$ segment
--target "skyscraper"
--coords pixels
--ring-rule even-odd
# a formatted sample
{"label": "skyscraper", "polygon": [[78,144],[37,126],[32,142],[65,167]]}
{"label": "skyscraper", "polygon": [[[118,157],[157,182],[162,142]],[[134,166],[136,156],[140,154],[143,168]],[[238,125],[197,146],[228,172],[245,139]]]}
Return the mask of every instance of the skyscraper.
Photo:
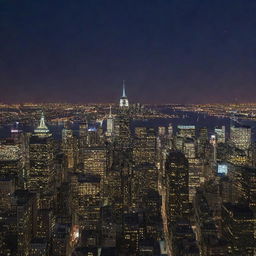
{"label": "skyscraper", "polygon": [[215,127],[214,131],[217,137],[217,143],[224,143],[226,142],[225,127],[226,126],[222,126],[220,127]]}
{"label": "skyscraper", "polygon": [[179,125],[177,126],[178,134],[179,136],[184,137],[195,137],[196,129],[194,125]]}
{"label": "skyscraper", "polygon": [[246,150],[245,151],[249,149],[251,145],[251,128],[247,126],[231,126],[230,129],[230,139],[234,146],[242,150]]}
{"label": "skyscraper", "polygon": [[81,230],[95,230],[99,228],[100,220],[100,208],[102,201],[102,193],[100,184],[101,180],[99,176],[88,174],[81,174],[79,175],[73,175],[71,178],[71,188],[72,194],[73,200],[72,198],[73,203],[72,208],[73,206],[72,212],[73,218],[75,218],[80,227]]}
{"label": "skyscraper", "polygon": [[71,129],[65,128],[62,131],[62,149],[66,157],[67,161],[67,168],[73,168],[75,163],[75,145],[74,141],[73,132]]}
{"label": "skyscraper", "polygon": [[184,154],[178,151],[170,151],[167,157],[165,165],[166,177],[166,182],[167,182],[166,186],[168,191],[167,206],[168,218],[170,222],[174,221],[178,218],[187,216],[188,212],[189,196],[189,181],[188,162]]}
{"label": "skyscraper", "polygon": [[79,164],[83,163],[83,152],[84,148],[88,145],[88,123],[86,122],[82,122],[81,124],[80,122],[79,129],[79,147],[78,162]]}
{"label": "skyscraper", "polygon": [[251,256],[255,255],[255,224],[256,220],[253,211],[249,207],[235,204],[225,203],[222,208],[222,212],[224,228],[223,229],[225,237],[231,242],[232,255],[236,256],[241,255]]}
{"label": "skyscraper", "polygon": [[48,128],[45,124],[44,114],[42,113],[39,126],[35,130],[33,135],[30,139],[29,149],[30,157],[30,167],[28,185],[29,189],[35,191],[44,190],[50,188],[53,181],[54,175],[54,154],[53,141],[51,135]]}
{"label": "skyscraper", "polygon": [[16,190],[12,196],[12,208],[16,215],[17,227],[17,244],[18,246],[17,251],[17,255],[29,256],[30,245],[31,239],[35,236],[36,224],[36,195],[26,190]]}
{"label": "skyscraper", "polygon": [[45,119],[43,111],[41,114],[40,122],[36,129],[35,128],[34,132],[37,136],[44,137],[50,137],[51,135],[49,130],[45,123]]}
{"label": "skyscraper", "polygon": [[107,162],[107,152],[105,147],[89,147],[84,150],[84,172],[87,174],[91,174],[100,176],[102,179],[104,178],[106,174]]}
{"label": "skyscraper", "polygon": [[108,136],[112,136],[114,132],[114,120],[112,114],[112,109],[110,105],[110,107],[109,114],[107,120],[107,128],[106,135]]}
{"label": "skyscraper", "polygon": [[156,137],[154,131],[154,130],[147,129],[146,127],[137,127],[136,126],[135,131],[136,136],[134,140],[133,153],[133,159],[136,165],[143,163],[150,163],[154,164],[156,161]]}
{"label": "skyscraper", "polygon": [[117,119],[115,123],[115,130],[117,137],[117,144],[119,148],[126,148],[130,147],[130,133],[131,135],[130,128],[130,115],[128,99],[125,93],[125,89],[124,84],[123,82],[123,94],[120,100],[120,102],[118,114]]}
{"label": "skyscraper", "polygon": [[123,88],[122,97],[120,99],[120,105],[118,105],[122,108],[127,108],[129,107],[129,103],[128,99],[126,95],[125,88],[125,81],[123,81]]}

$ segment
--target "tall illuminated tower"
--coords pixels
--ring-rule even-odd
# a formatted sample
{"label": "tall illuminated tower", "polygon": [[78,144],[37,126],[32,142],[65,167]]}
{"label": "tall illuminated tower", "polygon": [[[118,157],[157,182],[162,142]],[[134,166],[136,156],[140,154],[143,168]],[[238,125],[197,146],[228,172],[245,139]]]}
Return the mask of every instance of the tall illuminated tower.
{"label": "tall illuminated tower", "polygon": [[213,147],[213,158],[214,164],[216,164],[217,156],[217,140],[216,135],[211,135],[210,141],[210,145],[211,143]]}
{"label": "tall illuminated tower", "polygon": [[45,123],[44,114],[42,113],[39,126],[34,130],[34,134],[31,136],[29,144],[30,166],[28,188],[33,191],[37,191],[42,190],[49,189],[53,180],[54,174],[54,155],[53,142],[51,134],[48,128]]}
{"label": "tall illuminated tower", "polygon": [[45,123],[45,119],[43,111],[41,114],[40,122],[36,129],[35,128],[34,132],[37,136],[44,137],[50,137],[51,135],[48,128]]}
{"label": "tall illuminated tower", "polygon": [[117,141],[118,147],[121,148],[129,148],[130,146],[130,111],[128,99],[125,92],[125,85],[123,81],[123,94],[121,98],[120,99],[120,103],[117,117],[115,121],[115,133]]}
{"label": "tall illuminated tower", "polygon": [[112,114],[111,107],[110,105],[110,110],[109,115],[107,119],[107,130],[106,135],[108,136],[112,136],[114,131],[114,120]]}
{"label": "tall illuminated tower", "polygon": [[167,210],[168,208],[168,219],[170,222],[175,221],[177,217],[186,217],[188,213],[189,197],[189,166],[188,161],[183,153],[176,151],[170,151],[167,157],[165,165],[166,173],[166,185],[168,189]]}
{"label": "tall illuminated tower", "polygon": [[123,108],[127,108],[129,107],[129,103],[128,99],[126,95],[125,88],[125,82],[123,79],[123,88],[122,97],[120,99],[120,107]]}
{"label": "tall illuminated tower", "polygon": [[63,131],[62,129],[62,149],[66,157],[67,164],[67,168],[73,168],[75,163],[75,159],[74,144],[75,144],[74,141],[73,131],[67,127],[64,127]]}

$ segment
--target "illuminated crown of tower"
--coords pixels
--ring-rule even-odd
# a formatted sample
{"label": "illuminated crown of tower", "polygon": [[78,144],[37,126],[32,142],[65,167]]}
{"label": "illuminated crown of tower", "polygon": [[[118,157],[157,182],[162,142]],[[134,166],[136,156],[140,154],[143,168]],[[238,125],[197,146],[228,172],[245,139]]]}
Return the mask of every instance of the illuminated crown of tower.
{"label": "illuminated crown of tower", "polygon": [[45,134],[49,133],[49,130],[45,123],[45,119],[44,114],[42,111],[39,125],[34,131],[35,133],[40,134]]}
{"label": "illuminated crown of tower", "polygon": [[128,99],[126,95],[125,88],[125,82],[123,79],[123,84],[122,97],[120,99],[120,107],[129,107],[129,103]]}

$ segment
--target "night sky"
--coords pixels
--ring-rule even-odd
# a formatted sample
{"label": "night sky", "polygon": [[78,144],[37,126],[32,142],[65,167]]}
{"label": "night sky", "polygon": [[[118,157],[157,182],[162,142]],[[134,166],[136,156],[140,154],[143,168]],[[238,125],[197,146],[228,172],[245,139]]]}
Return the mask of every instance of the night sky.
{"label": "night sky", "polygon": [[154,103],[203,103],[256,101],[256,0],[120,0],[116,1],[108,0],[0,0],[0,101],[9,103],[26,102],[69,102],[74,103],[117,102],[121,94],[122,80],[126,79],[127,93],[131,102]]}

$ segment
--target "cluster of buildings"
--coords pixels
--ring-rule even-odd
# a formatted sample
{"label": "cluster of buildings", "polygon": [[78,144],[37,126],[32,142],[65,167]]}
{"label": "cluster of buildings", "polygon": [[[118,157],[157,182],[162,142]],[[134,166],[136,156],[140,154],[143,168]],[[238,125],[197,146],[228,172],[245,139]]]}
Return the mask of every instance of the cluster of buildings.
{"label": "cluster of buildings", "polygon": [[205,128],[192,125],[184,125],[153,128],[149,127],[130,127],[135,109],[131,108],[124,87],[118,110],[113,113],[110,107],[105,127],[89,125],[86,119],[79,123],[79,130],[74,130],[67,121],[63,127],[60,140],[55,138],[46,124],[43,112],[39,124],[32,133],[27,133],[15,128],[11,137],[1,140],[0,151],[0,255],[35,256],[105,256],[124,255],[157,256],[163,255],[184,256],[255,255],[256,251],[255,231],[256,189],[256,148],[252,140],[251,128],[235,124],[215,128],[212,134]]}

